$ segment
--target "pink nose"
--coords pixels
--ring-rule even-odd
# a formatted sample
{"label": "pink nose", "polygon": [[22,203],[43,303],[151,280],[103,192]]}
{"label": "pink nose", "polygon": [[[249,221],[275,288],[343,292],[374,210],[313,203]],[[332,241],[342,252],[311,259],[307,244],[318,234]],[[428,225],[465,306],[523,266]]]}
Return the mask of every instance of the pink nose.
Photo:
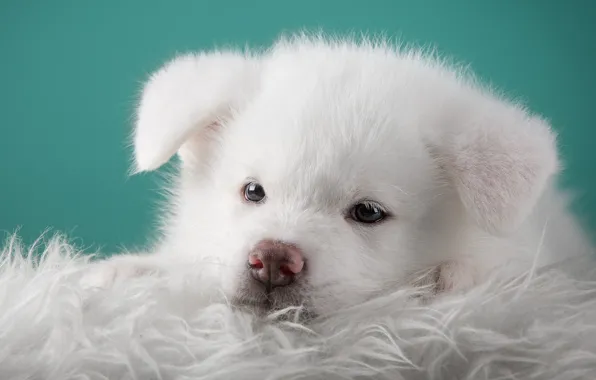
{"label": "pink nose", "polygon": [[279,241],[269,240],[263,240],[255,246],[248,256],[248,262],[251,269],[251,274],[256,280],[265,285],[268,291],[276,287],[289,285],[293,280],[296,274],[300,273],[304,266],[304,262],[302,254],[299,248],[294,245]]}

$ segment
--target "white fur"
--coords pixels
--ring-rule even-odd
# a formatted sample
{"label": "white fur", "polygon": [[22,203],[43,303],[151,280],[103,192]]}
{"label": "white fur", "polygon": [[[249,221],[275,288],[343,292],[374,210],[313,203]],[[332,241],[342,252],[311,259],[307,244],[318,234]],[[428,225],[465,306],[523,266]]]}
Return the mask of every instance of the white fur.
{"label": "white fur", "polygon": [[27,249],[11,240],[0,256],[0,380],[28,380],[231,379],[426,379],[485,379],[586,380],[596,378],[596,268],[579,260],[536,273],[530,272],[512,282],[498,281],[498,274],[466,294],[440,297],[430,306],[421,305],[410,297],[415,293],[410,289],[397,290],[368,302],[338,310],[306,326],[292,321],[274,322],[273,316],[265,321],[230,307],[222,291],[191,268],[173,275],[135,277],[103,290],[79,287],[79,282],[93,264],[61,239],[52,239],[44,251],[40,247]]}
{"label": "white fur", "polygon": [[[177,57],[155,73],[143,89],[134,137],[137,171],[157,169],[178,150],[182,161],[164,223],[164,236],[152,256],[119,257],[109,262],[103,278],[128,277],[135,265],[174,270],[177,265],[220,280],[218,284],[230,299],[241,288],[249,250],[261,239],[279,239],[301,246],[308,264],[308,287],[302,290],[303,302],[316,313],[324,315],[342,307],[359,304],[376,295],[416,283],[420,275],[434,268],[438,288],[444,291],[463,289],[481,283],[496,267],[505,267],[510,275],[569,256],[589,253],[592,249],[567,208],[565,197],[555,186],[559,166],[554,133],[546,121],[474,82],[467,73],[419,51],[401,50],[386,43],[339,41],[302,37],[281,40],[264,53],[208,52]],[[345,219],[346,210],[363,198],[381,203],[395,217],[375,226],[361,226]],[[263,184],[268,198],[263,205],[245,204],[239,195],[244,182],[252,178]],[[541,254],[534,264],[536,250]]]}

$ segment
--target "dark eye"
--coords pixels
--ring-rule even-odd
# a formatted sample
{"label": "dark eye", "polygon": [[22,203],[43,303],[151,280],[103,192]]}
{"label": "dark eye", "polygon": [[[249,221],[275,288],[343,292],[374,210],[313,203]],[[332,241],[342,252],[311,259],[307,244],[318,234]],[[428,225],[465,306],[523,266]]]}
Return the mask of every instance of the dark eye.
{"label": "dark eye", "polygon": [[369,224],[376,223],[382,221],[388,215],[378,204],[367,202],[357,204],[351,209],[350,214],[351,218],[356,221],[360,223]]}
{"label": "dark eye", "polygon": [[244,196],[245,200],[250,202],[257,203],[262,202],[266,195],[265,191],[262,185],[256,182],[251,182],[244,186]]}

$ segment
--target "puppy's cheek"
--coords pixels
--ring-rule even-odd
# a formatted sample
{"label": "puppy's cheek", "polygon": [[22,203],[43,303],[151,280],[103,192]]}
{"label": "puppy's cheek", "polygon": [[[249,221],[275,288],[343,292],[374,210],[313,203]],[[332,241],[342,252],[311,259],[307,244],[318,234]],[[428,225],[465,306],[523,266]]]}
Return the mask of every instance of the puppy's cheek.
{"label": "puppy's cheek", "polygon": [[438,269],[436,277],[436,289],[437,293],[454,292],[466,290],[479,283],[479,274],[472,265],[462,262],[449,262],[441,265]]}
{"label": "puppy's cheek", "polygon": [[311,283],[310,288],[306,294],[309,300],[309,303],[317,314],[326,315],[348,307],[356,305],[366,301],[382,287],[380,282],[361,277],[356,282],[354,278],[346,277],[348,278],[337,278],[332,281],[326,281],[322,283]]}
{"label": "puppy's cheek", "polygon": [[367,297],[360,293],[356,292],[344,292],[339,289],[331,289],[321,293],[320,291],[316,291],[309,294],[308,302],[315,314],[320,315],[329,315],[346,308],[363,303],[367,300]]}
{"label": "puppy's cheek", "polygon": [[243,287],[246,280],[245,270],[238,265],[238,263],[231,263],[227,261],[221,264],[214,270],[210,271],[209,277],[214,285],[214,290],[221,292],[228,298],[234,297],[239,290]]}
{"label": "puppy's cheek", "polygon": [[230,278],[222,278],[219,283],[220,288],[219,291],[221,291],[224,296],[228,299],[233,299],[236,295],[238,292],[239,287],[238,283],[231,281]]}

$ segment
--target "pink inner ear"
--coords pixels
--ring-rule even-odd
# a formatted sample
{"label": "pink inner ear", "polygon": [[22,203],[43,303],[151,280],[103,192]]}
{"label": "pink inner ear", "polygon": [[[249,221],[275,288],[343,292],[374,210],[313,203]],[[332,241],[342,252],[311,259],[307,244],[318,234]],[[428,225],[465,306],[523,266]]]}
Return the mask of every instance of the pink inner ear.
{"label": "pink inner ear", "polygon": [[214,121],[207,125],[199,131],[190,136],[187,140],[178,150],[178,154],[182,160],[192,165],[194,164],[208,159],[210,153],[209,144],[215,134],[218,133],[222,125],[220,121]]}
{"label": "pink inner ear", "polygon": [[218,121],[216,121],[208,125],[205,129],[207,132],[211,132],[215,131],[221,127],[221,123]]}

